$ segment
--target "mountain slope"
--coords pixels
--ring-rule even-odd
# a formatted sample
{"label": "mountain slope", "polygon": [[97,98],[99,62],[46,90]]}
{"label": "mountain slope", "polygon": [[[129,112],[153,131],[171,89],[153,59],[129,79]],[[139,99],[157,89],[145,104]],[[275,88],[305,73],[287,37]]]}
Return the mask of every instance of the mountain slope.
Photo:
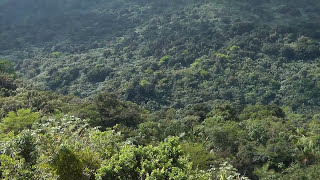
{"label": "mountain slope", "polygon": [[[229,101],[241,106],[247,104],[265,104],[274,103],[300,111],[313,110],[318,111],[320,93],[319,73],[320,39],[319,22],[319,5],[312,1],[274,1],[227,1],[223,2],[209,1],[147,1],[112,1],[108,3],[101,1],[76,3],[72,1],[61,0],[56,5],[46,1],[21,6],[28,15],[23,19],[17,14],[9,16],[16,18],[2,26],[2,57],[17,62],[17,68],[23,76],[44,89],[48,89],[63,93],[71,93],[84,97],[103,91],[115,92],[123,99],[139,103],[155,110],[165,106],[182,108],[190,104],[206,102],[215,103]],[[16,5],[12,1],[0,6],[8,11]],[[42,16],[44,12],[34,10],[41,9],[35,6],[44,7],[47,16]],[[4,12],[1,18],[8,19]]]}

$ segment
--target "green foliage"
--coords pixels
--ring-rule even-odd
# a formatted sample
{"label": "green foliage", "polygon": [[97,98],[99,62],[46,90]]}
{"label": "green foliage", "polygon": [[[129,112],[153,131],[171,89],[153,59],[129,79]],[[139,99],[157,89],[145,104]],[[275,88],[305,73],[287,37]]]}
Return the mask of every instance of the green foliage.
{"label": "green foliage", "polygon": [[195,177],[199,172],[192,170],[192,164],[183,154],[177,138],[170,138],[165,142],[161,143],[159,146],[155,147],[154,146],[136,147],[126,145],[121,149],[119,154],[115,154],[109,161],[98,170],[98,179],[165,179],[195,179]]}
{"label": "green foliage", "polygon": [[[176,0],[159,2],[142,0],[130,1],[125,0],[101,1],[75,3],[74,0],[62,0],[57,3],[39,2],[33,3],[21,2],[23,11],[27,17],[36,17],[22,20],[15,24],[9,21],[10,17],[23,17],[15,14],[16,6],[13,2],[4,3],[0,8],[9,9],[10,13],[5,14],[8,25],[18,31],[12,31],[3,26],[1,30],[0,47],[6,51],[3,57],[18,56],[20,60],[16,67],[20,74],[44,88],[48,88],[64,94],[71,93],[83,97],[91,96],[102,90],[119,94],[121,99],[133,101],[151,110],[155,109],[175,107],[186,107],[195,103],[212,101],[237,103],[239,106],[274,103],[292,107],[294,111],[304,111],[304,107],[310,111],[318,111],[319,98],[317,81],[319,72],[316,61],[319,57],[319,25],[313,21],[318,17],[312,13],[316,12],[319,5],[308,1],[295,2],[284,6],[284,1],[261,1],[257,2]],[[56,15],[45,16],[49,7],[56,9],[49,12],[60,14],[65,11],[67,13],[55,19]],[[152,84],[145,87],[139,86],[143,78]],[[39,29],[43,30],[37,38],[29,38]],[[66,18],[77,23],[64,24]],[[30,52],[29,46],[38,47],[34,52]],[[300,9],[296,7],[309,7],[316,10]],[[32,9],[40,9],[40,13],[35,13]],[[23,26],[26,24],[36,24],[39,26]],[[83,15],[89,18],[78,21]],[[252,8],[254,3],[254,11],[243,11]],[[232,14],[220,14],[232,10]],[[73,29],[85,29],[77,33]],[[44,18],[38,21],[38,17],[47,17],[51,20]],[[7,97],[12,92],[5,92]],[[97,10],[102,7],[104,12]],[[50,57],[50,53],[57,57]],[[259,9],[265,9],[264,13]]]}
{"label": "green foliage", "polygon": [[201,61],[202,60],[198,58],[196,59],[195,60],[191,65],[191,67],[195,67],[199,66],[199,64]]}
{"label": "green foliage", "polygon": [[[67,179],[71,177],[75,179],[135,179],[139,178],[148,179],[211,179],[246,178],[241,175],[245,174],[252,178],[287,178],[287,173],[295,168],[298,172],[288,177],[301,176],[300,169],[304,166],[314,166],[318,165],[320,139],[318,135],[319,130],[318,115],[314,115],[313,120],[307,123],[298,120],[301,116],[290,114],[286,115],[282,109],[274,105],[263,106],[259,105],[246,107],[238,116],[240,110],[229,104],[214,105],[213,111],[207,103],[199,103],[191,107],[181,115],[179,111],[172,108],[166,111],[149,114],[131,103],[119,101],[113,94],[102,94],[93,101],[78,101],[79,105],[75,108],[67,107],[62,100],[60,106],[66,106],[70,113],[86,116],[88,121],[71,116],[56,115],[52,117],[45,113],[39,121],[39,115],[30,111],[30,109],[20,109],[17,113],[11,112],[1,122],[2,127],[8,126],[6,132],[12,131],[8,135],[2,134],[0,138],[2,155],[0,156],[2,177],[9,179],[44,179]],[[47,102],[52,98],[64,98],[65,102],[69,102],[65,96],[55,96],[51,94],[29,93],[38,95],[39,99],[24,96],[10,97],[15,98],[22,97],[21,101],[29,100],[30,105],[37,107],[42,101]],[[113,121],[120,122],[112,130],[108,129],[112,124],[105,125],[103,129],[98,127],[93,128],[88,125],[97,126],[91,119],[96,119],[99,123]],[[139,119],[132,127],[128,121],[130,116],[128,112],[134,113]],[[34,119],[21,127],[18,123],[7,123],[24,119]],[[179,142],[177,138],[167,138],[173,135],[178,136],[185,141]],[[225,163],[227,159],[231,159],[230,163]],[[312,177],[312,173],[305,175]],[[127,115],[119,115],[123,112]],[[106,130],[102,132],[97,129]],[[74,110],[79,108],[78,112]],[[26,128],[31,130],[22,130]]]}
{"label": "green foliage", "polygon": [[79,76],[79,69],[77,68],[72,67],[72,68],[67,67],[56,70],[58,69],[54,69],[49,72],[50,76],[50,77],[47,78],[48,84],[49,87],[54,90],[58,88],[58,87],[62,87],[67,88],[64,86],[67,86],[74,80]]}
{"label": "green foliage", "polygon": [[223,60],[228,60],[230,57],[228,55],[220,53],[215,53],[215,56],[220,59]]}
{"label": "green foliage", "polygon": [[16,74],[14,68],[14,66],[15,64],[8,61],[2,60],[0,60],[0,97],[6,96],[10,96],[14,94],[17,87],[17,86],[14,82],[14,81],[16,78]]}
{"label": "green foliage", "polygon": [[145,121],[147,122],[140,123],[138,127],[137,132],[139,136],[138,139],[141,144],[148,144],[154,142],[156,142],[162,140],[165,135],[163,135],[162,127],[161,126],[161,122]]}
{"label": "green foliage", "polygon": [[[6,167],[0,169],[4,177],[10,179],[20,178],[25,179],[28,174],[28,179],[70,179],[71,176],[74,179],[94,179],[96,171],[100,166],[103,159],[108,159],[120,149],[117,145],[121,139],[121,135],[110,130],[103,132],[97,130],[89,127],[87,123],[83,120],[69,116],[66,116],[60,119],[43,118],[41,122],[34,124],[35,130],[25,131],[15,137],[12,135],[6,139],[1,138],[2,145],[0,150],[5,154],[0,158],[1,164]],[[25,172],[26,174],[20,173]]]}
{"label": "green foliage", "polygon": [[237,172],[237,169],[233,167],[233,166],[226,162],[225,162],[220,165],[219,169],[217,169],[215,173],[217,173],[217,178],[219,178],[219,180],[227,180],[231,179],[240,180],[248,180],[250,179],[245,176],[241,175]]}
{"label": "green foliage", "polygon": [[287,45],[288,46],[285,46],[281,47],[280,51],[280,55],[283,57],[285,57],[289,59],[290,59],[294,58],[295,54],[295,52],[293,48]]}
{"label": "green foliage", "polygon": [[20,134],[15,139],[14,145],[20,157],[24,158],[25,162],[30,166],[35,165],[36,163],[37,158],[38,154],[36,148],[36,141],[34,136],[33,138],[32,132],[28,130],[26,131],[24,131]]}
{"label": "green foliage", "polygon": [[203,78],[207,77],[209,73],[209,72],[204,70],[200,70],[200,76]]}
{"label": "green foliage", "polygon": [[110,94],[104,93],[105,94],[100,94],[95,97],[93,104],[90,104],[81,109],[80,109],[79,113],[80,117],[84,118],[89,119],[89,123],[94,126],[101,126],[102,129],[105,129],[107,127],[111,127],[117,124],[122,124],[129,127],[135,127],[144,120],[139,116],[142,112],[137,106],[132,103],[119,101],[114,94]]}
{"label": "green foliage", "polygon": [[51,53],[50,52],[50,57],[57,58],[61,56],[61,52],[56,51]]}
{"label": "green foliage", "polygon": [[208,169],[210,169],[210,166],[214,157],[211,153],[208,152],[202,144],[198,143],[192,143],[186,142],[181,145],[182,149],[183,150],[185,154],[189,156],[191,161],[192,162],[194,167],[205,170]]}
{"label": "green foliage", "polygon": [[55,172],[59,177],[59,179],[65,180],[70,179],[77,179],[81,180],[86,178],[83,174],[83,165],[81,161],[78,156],[71,151],[71,150],[64,146],[61,146],[58,151],[57,155],[53,159],[52,165]]}
{"label": "green foliage", "polygon": [[24,129],[31,128],[32,124],[40,119],[38,113],[34,112],[31,112],[31,110],[22,108],[23,109],[19,109],[16,113],[12,111],[8,113],[8,115],[4,118],[0,124],[0,132],[3,133],[7,133],[11,131],[18,133]]}
{"label": "green foliage", "polygon": [[170,58],[171,60],[171,57],[167,55],[166,55],[161,58],[160,59],[158,63],[159,67],[160,66],[168,62],[169,60]]}
{"label": "green foliage", "polygon": [[239,50],[241,48],[238,46],[234,45],[230,47],[229,50],[234,52],[235,51]]}
{"label": "green foliage", "polygon": [[225,103],[226,104],[216,105],[215,106],[213,110],[208,116],[212,115],[215,116],[220,116],[224,118],[226,120],[235,120],[239,119],[237,117],[237,113],[235,107],[232,106],[232,105]]}
{"label": "green foliage", "polygon": [[318,173],[320,169],[320,166],[318,165],[314,165],[302,167],[297,164],[294,165],[288,169],[286,174],[279,178],[279,179],[283,180],[300,179],[317,179],[318,177]]}
{"label": "green foliage", "polygon": [[[245,179],[244,174],[252,179],[318,179],[320,152],[320,107],[320,67],[319,20],[319,3],[310,0],[293,2],[262,0],[239,1],[177,0],[112,0],[108,1],[96,0],[17,1],[3,0],[0,4],[2,26],[0,26],[0,43],[1,57],[14,60],[17,64],[0,60],[0,179],[221,179]],[[39,91],[34,89],[49,89],[61,94],[73,94],[82,98]],[[16,78],[15,68],[24,80]],[[117,95],[98,92],[111,92]],[[179,140],[170,136],[179,136]]]}
{"label": "green foliage", "polygon": [[254,106],[247,106],[242,112],[240,116],[241,121],[242,120],[249,119],[261,119],[266,118],[272,116],[280,118],[284,118],[285,116],[285,115],[282,109],[275,105],[261,106],[263,105],[258,105]]}
{"label": "green foliage", "polygon": [[2,60],[0,60],[0,73],[15,74],[14,65],[14,64],[8,61]]}
{"label": "green foliage", "polygon": [[0,165],[1,169],[1,173],[0,177],[3,179],[31,179],[32,177],[32,172],[24,167],[25,165],[24,159],[15,159],[9,156],[2,154],[0,156],[0,160],[1,164]]}
{"label": "green foliage", "polygon": [[0,165],[0,173],[3,179],[30,179],[34,178],[33,167],[36,163],[38,156],[38,152],[37,154],[35,139],[30,131],[24,131],[17,136],[13,136],[13,134],[8,134],[7,137],[9,137],[8,140],[1,139],[1,143],[2,147],[1,146]]}
{"label": "green foliage", "polygon": [[90,69],[87,74],[87,77],[90,82],[100,82],[104,81],[107,76],[112,72],[112,69],[109,67],[107,67],[103,65],[96,65],[95,67],[91,68]]}
{"label": "green foliage", "polygon": [[17,89],[17,86],[14,81],[16,79],[11,75],[9,75],[0,73],[0,97],[7,97],[15,94],[15,90]]}
{"label": "green foliage", "polygon": [[205,119],[203,123],[204,129],[203,128],[204,134],[207,140],[207,144],[206,142],[207,147],[213,150],[218,152],[225,151],[232,153],[236,153],[238,146],[240,142],[240,137],[242,137],[243,133],[238,123],[234,121],[225,121],[223,117],[219,116],[216,116]]}
{"label": "green foliage", "polygon": [[143,87],[147,87],[145,86],[152,84],[146,80],[141,80],[139,84]]}

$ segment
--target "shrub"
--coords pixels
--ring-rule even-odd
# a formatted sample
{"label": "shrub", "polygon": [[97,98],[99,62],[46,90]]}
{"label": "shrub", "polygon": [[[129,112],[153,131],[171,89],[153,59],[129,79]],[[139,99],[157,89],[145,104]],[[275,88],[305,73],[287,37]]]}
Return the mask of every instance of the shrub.
{"label": "shrub", "polygon": [[159,66],[163,65],[163,64],[168,62],[168,61],[171,57],[167,55],[163,56],[159,61],[158,64]]}
{"label": "shrub", "polygon": [[15,70],[14,72],[14,64],[8,61],[2,60],[0,60],[0,72],[4,73],[13,74],[14,74]]}
{"label": "shrub", "polygon": [[61,146],[57,155],[55,156],[53,160],[52,166],[56,173],[59,177],[59,179],[65,180],[70,179],[75,179],[80,180],[85,179],[85,177],[82,172],[83,170],[83,164],[81,160],[76,154],[71,151],[71,150],[64,146]]}
{"label": "shrub", "polygon": [[287,45],[286,45],[280,48],[280,55],[283,57],[285,57],[289,59],[293,59],[295,56],[295,50],[291,47]]}
{"label": "shrub", "polygon": [[17,113],[16,113],[12,111],[8,113],[7,117],[3,118],[2,122],[0,124],[0,128],[1,132],[6,133],[12,131],[16,133],[20,132],[22,130],[27,128],[31,128],[32,124],[39,119],[39,117],[38,113],[33,112],[32,113],[30,109],[26,109],[22,108],[17,111]]}
{"label": "shrub", "polygon": [[[171,137],[167,141],[162,143],[156,147],[150,145],[143,147],[125,146],[120,150],[119,154],[114,154],[110,160],[98,170],[97,179],[104,180],[112,179],[116,180],[121,179],[200,179],[204,179],[205,175],[208,180],[209,173],[202,173],[199,171],[192,169],[192,164],[185,156],[182,151],[177,138]],[[198,176],[198,178],[193,177]],[[199,177],[202,175],[202,178]]]}
{"label": "shrub", "polygon": [[107,76],[112,72],[112,69],[109,67],[101,66],[97,66],[95,67],[90,69],[88,73],[87,72],[87,77],[90,82],[100,82],[104,81]]}

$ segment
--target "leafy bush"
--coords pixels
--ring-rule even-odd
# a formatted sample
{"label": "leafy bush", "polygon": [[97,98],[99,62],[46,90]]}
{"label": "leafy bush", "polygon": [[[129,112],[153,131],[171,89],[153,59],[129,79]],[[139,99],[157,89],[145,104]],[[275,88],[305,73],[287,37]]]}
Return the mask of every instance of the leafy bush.
{"label": "leafy bush", "polygon": [[64,180],[71,179],[80,179],[78,180],[86,179],[83,173],[83,164],[82,162],[76,154],[66,147],[65,146],[61,146],[57,154],[53,159],[52,166],[54,170],[57,174],[59,178]]}
{"label": "leafy bush", "polygon": [[8,61],[2,60],[0,60],[0,73],[14,74],[15,72],[14,68],[14,64]]}
{"label": "leafy bush", "polygon": [[237,152],[238,146],[240,142],[240,136],[241,138],[243,132],[237,122],[233,121],[225,121],[223,117],[219,116],[216,116],[205,119],[203,123],[204,128],[203,129],[205,137],[207,137],[208,141],[207,142],[207,147],[217,152],[226,152],[233,153]]}
{"label": "leafy bush", "polygon": [[161,58],[160,59],[158,63],[159,67],[160,66],[168,62],[171,57],[167,55],[165,56],[164,56]]}
{"label": "leafy bush", "polygon": [[93,126],[100,126],[103,130],[107,127],[111,127],[117,124],[122,124],[129,127],[135,127],[144,120],[140,116],[141,110],[137,106],[132,103],[119,101],[114,94],[103,93],[98,95],[94,98],[94,103],[88,105],[83,108],[78,112],[80,117],[84,118],[89,119],[89,123]]}
{"label": "leafy bush", "polygon": [[87,77],[90,82],[100,82],[104,81],[107,76],[112,72],[112,69],[109,67],[101,66],[97,66],[93,68],[90,68],[90,69],[87,74]]}
{"label": "leafy bush", "polygon": [[0,124],[0,132],[3,133],[7,133],[11,131],[17,133],[23,130],[24,129],[31,128],[32,124],[38,120],[39,120],[39,116],[38,113],[34,112],[31,112],[31,110],[22,108],[23,109],[19,109],[16,113],[12,111],[8,113],[8,115],[4,118]]}
{"label": "leafy bush", "polygon": [[6,96],[11,96],[15,94],[15,90],[17,89],[17,86],[15,82],[14,83],[15,78],[11,75],[3,74],[0,73],[0,97],[3,96],[8,97]]}
{"label": "leafy bush", "polygon": [[160,145],[156,147],[151,145],[143,147],[125,146],[120,150],[119,154],[116,154],[99,169],[97,175],[97,179],[105,180],[110,179],[169,179],[197,179],[201,175],[203,180],[205,176],[207,179],[209,175],[192,169],[192,164],[184,155],[182,151],[177,138],[169,138],[166,142],[160,143]]}

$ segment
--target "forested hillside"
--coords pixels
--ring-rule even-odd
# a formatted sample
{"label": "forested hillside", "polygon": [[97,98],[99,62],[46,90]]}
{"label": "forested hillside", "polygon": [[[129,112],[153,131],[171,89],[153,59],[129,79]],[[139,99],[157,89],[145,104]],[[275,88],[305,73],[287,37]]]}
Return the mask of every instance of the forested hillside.
{"label": "forested hillside", "polygon": [[223,0],[54,0],[0,0],[0,178],[5,179],[217,179],[320,179],[320,70],[320,3],[314,0]]}

